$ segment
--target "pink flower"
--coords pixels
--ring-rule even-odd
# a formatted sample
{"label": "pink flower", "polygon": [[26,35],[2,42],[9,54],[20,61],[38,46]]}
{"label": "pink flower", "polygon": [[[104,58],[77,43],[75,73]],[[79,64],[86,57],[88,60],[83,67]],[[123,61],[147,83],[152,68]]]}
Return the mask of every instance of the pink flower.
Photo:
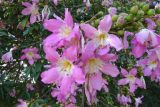
{"label": "pink flower", "polygon": [[37,2],[38,4],[39,0],[32,0],[32,4],[31,4],[28,2],[22,2],[22,5],[26,7],[27,8],[23,9],[21,13],[24,15],[31,15],[30,18],[30,23],[32,24],[36,22],[38,18],[38,20],[40,20],[40,16],[38,11],[39,9],[37,5]]}
{"label": "pink flower", "polygon": [[142,95],[141,97],[135,98],[135,107],[139,107],[139,104],[142,104],[142,100],[140,100],[144,97]]}
{"label": "pink flower", "polygon": [[47,29],[47,30],[52,32],[52,34],[44,40],[44,46],[52,45],[53,48],[55,45],[62,44],[66,41],[70,41],[74,38],[77,37],[75,38],[79,38],[79,27],[76,23],[74,26],[73,19],[70,12],[69,13],[68,9],[65,9],[65,17],[63,21],[60,17],[56,16],[55,15],[56,19],[53,19],[45,20],[44,24],[43,24],[45,29]]}
{"label": "pink flower", "polygon": [[97,49],[95,48],[102,47],[111,47],[109,46],[116,48],[117,51],[121,50],[123,47],[123,45],[121,39],[116,36],[117,35],[110,34],[108,33],[112,25],[112,20],[110,15],[106,15],[100,22],[99,27],[98,25],[98,30],[90,25],[88,24],[81,24],[81,28],[84,32],[86,37],[89,37],[87,38],[91,39],[90,44],[92,44],[92,48]]}
{"label": "pink flower", "polygon": [[61,1],[59,0],[52,0],[55,5],[58,5],[58,1]]}
{"label": "pink flower", "polygon": [[124,34],[123,42],[124,46],[124,49],[127,49],[129,46],[128,40],[128,36],[132,36],[135,35],[131,32],[125,31]]}
{"label": "pink flower", "polygon": [[118,68],[110,63],[113,61],[115,61],[116,57],[114,56],[116,55],[110,54],[101,55],[100,53],[94,53],[92,46],[92,45],[87,44],[84,49],[84,50],[82,54],[82,60],[84,64],[84,70],[86,74],[85,91],[86,96],[88,101],[89,106],[90,105],[97,102],[96,93],[102,89],[103,88],[107,93],[108,89],[106,85],[108,84],[106,80],[104,78],[103,80],[102,73],[103,73],[112,77],[116,77],[119,73]]}
{"label": "pink flower", "polygon": [[108,7],[112,5],[113,4],[113,0],[103,0],[102,3],[102,5]]}
{"label": "pink flower", "polygon": [[113,7],[110,7],[108,10],[109,14],[112,16],[116,14],[117,14],[117,8]]}
{"label": "pink flower", "polygon": [[34,90],[34,88],[32,84],[31,83],[27,83],[26,86],[28,92],[29,90],[32,91]]}
{"label": "pink flower", "polygon": [[10,51],[8,52],[4,54],[3,54],[1,59],[3,59],[1,60],[5,62],[5,63],[13,61],[12,51]]}
{"label": "pink flower", "polygon": [[142,59],[137,62],[137,65],[142,67],[144,75],[145,76],[150,76],[152,80],[154,80],[158,82],[160,81],[160,64],[159,55],[158,57],[159,53],[157,51],[160,51],[158,49],[160,48],[158,47],[149,51],[148,52],[148,56],[146,58]]}
{"label": "pink flower", "polygon": [[132,41],[132,48],[133,46],[132,50],[132,54],[137,58],[141,57],[145,52],[148,46],[149,47],[155,47],[159,45],[160,43],[160,36],[155,33],[151,30],[146,29],[142,29],[141,31],[136,34],[134,39]]}
{"label": "pink flower", "polygon": [[155,23],[152,19],[146,18],[145,20],[147,24],[147,29],[148,29],[152,30],[156,28],[157,25]]}
{"label": "pink flower", "polygon": [[15,97],[16,95],[16,91],[17,90],[13,89],[9,92],[9,94],[11,97]]}
{"label": "pink flower", "polygon": [[[77,48],[73,46],[68,48],[64,51],[62,56],[61,57],[58,53],[57,56],[56,55],[55,59],[52,59],[54,63],[53,65],[52,63],[52,68],[49,69],[43,72],[41,75],[42,80],[41,81],[46,84],[50,84],[55,83],[58,88],[59,86],[59,93],[62,94],[60,95],[65,97],[69,94],[74,92],[71,92],[75,89],[75,85],[73,84],[83,84],[85,80],[85,77],[83,73],[81,68],[77,65],[74,63],[77,59]],[[72,54],[71,52],[72,50]]]}
{"label": "pink flower", "polygon": [[26,102],[24,100],[20,99],[18,99],[19,105],[18,103],[17,107],[28,107]]}
{"label": "pink flower", "polygon": [[121,71],[122,75],[126,78],[121,79],[118,81],[118,85],[124,85],[129,84],[130,89],[128,90],[133,93],[138,87],[144,88],[144,85],[142,81],[140,81],[142,80],[136,77],[137,71],[138,70],[134,68],[132,69],[128,72],[124,69],[122,67]]}
{"label": "pink flower", "polygon": [[117,97],[118,102],[123,105],[126,106],[128,106],[128,103],[131,103],[131,99],[130,96],[126,96],[118,94]]}
{"label": "pink flower", "polygon": [[36,60],[40,59],[40,55],[38,54],[38,50],[35,46],[34,48],[28,48],[21,50],[23,51],[21,52],[25,54],[21,56],[21,60],[27,59],[30,65],[33,65]]}

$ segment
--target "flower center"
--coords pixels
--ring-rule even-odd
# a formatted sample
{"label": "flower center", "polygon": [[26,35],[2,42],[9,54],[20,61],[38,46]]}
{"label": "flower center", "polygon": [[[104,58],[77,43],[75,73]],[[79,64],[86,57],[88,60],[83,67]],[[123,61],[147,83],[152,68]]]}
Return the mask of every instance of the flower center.
{"label": "flower center", "polygon": [[107,34],[105,32],[99,31],[96,33],[96,37],[94,43],[95,41],[96,46],[105,46],[107,43]]}
{"label": "flower center", "polygon": [[135,76],[129,74],[127,77],[132,84],[135,80]]}
{"label": "flower center", "polygon": [[71,32],[71,28],[67,26],[64,27],[64,25],[60,30],[61,36],[64,37],[68,37],[69,36]]}
{"label": "flower center", "polygon": [[156,62],[158,61],[151,61],[149,66],[151,69],[155,69],[156,68],[158,63]]}
{"label": "flower center", "polygon": [[102,70],[103,65],[104,65],[102,61],[100,59],[94,58],[90,58],[87,62],[86,67],[85,65],[85,69],[87,73],[92,73],[90,74],[95,73],[99,71]]}
{"label": "flower center", "polygon": [[34,53],[33,52],[29,52],[28,51],[27,56],[32,57],[34,56]]}
{"label": "flower center", "polygon": [[72,69],[72,62],[68,61],[70,60],[65,59],[61,59],[58,63],[57,65],[58,65],[59,72],[64,75],[69,75],[71,73]]}

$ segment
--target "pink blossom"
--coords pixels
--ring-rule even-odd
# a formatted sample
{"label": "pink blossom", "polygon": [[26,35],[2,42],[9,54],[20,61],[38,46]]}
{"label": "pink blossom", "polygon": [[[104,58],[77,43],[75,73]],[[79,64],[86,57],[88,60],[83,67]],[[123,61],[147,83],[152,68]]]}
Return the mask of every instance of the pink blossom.
{"label": "pink blossom", "polygon": [[38,4],[39,0],[32,0],[32,4],[31,4],[28,2],[22,2],[22,5],[26,7],[27,8],[23,9],[21,13],[24,15],[31,15],[30,18],[30,23],[32,24],[36,22],[38,18],[38,20],[40,20],[40,16],[38,11],[39,9],[37,5],[37,2]]}
{"label": "pink blossom", "polygon": [[1,59],[3,59],[1,60],[5,62],[5,63],[13,61],[12,51],[10,51],[8,52],[4,54],[3,54]]}
{"label": "pink blossom", "polygon": [[160,80],[160,62],[158,54],[159,55],[157,52],[159,48],[159,47],[156,48],[149,51],[148,52],[148,56],[146,58],[142,59],[137,62],[137,65],[141,66],[143,70],[144,76],[150,76],[152,80],[156,80],[154,81],[159,82]]}
{"label": "pink blossom", "polygon": [[[68,94],[73,93],[76,85],[74,84],[83,84],[85,80],[85,77],[83,73],[81,68],[77,65],[73,63],[77,60],[77,48],[75,47],[69,47],[64,51],[62,56],[61,57],[58,53],[57,55],[58,56],[53,59],[52,59],[54,63],[51,68],[43,72],[41,75],[42,80],[41,81],[46,84],[50,84],[55,83],[58,88],[59,86],[58,93],[60,93],[55,95],[55,91],[54,93],[55,98],[56,97],[60,95],[60,99],[62,97],[64,97],[64,100]],[[72,53],[70,53],[71,51],[72,49]]]}
{"label": "pink blossom", "polygon": [[98,30],[90,25],[88,24],[81,24],[81,28],[84,32],[86,37],[87,37],[92,40],[88,41],[90,42],[91,45],[92,43],[92,48],[97,49],[95,48],[102,47],[112,47],[116,48],[117,51],[121,50],[123,47],[122,40],[115,35],[111,34],[108,33],[112,25],[112,20],[110,15],[106,15],[100,22],[99,27],[98,25]]}
{"label": "pink blossom", "polygon": [[128,103],[131,103],[131,99],[130,96],[126,96],[118,94],[117,97],[118,102],[123,105],[128,106]]}
{"label": "pink blossom", "polygon": [[122,67],[121,71],[122,75],[126,78],[121,79],[118,81],[118,85],[124,85],[129,84],[130,89],[128,90],[133,93],[138,87],[144,88],[144,85],[142,81],[140,81],[142,80],[136,77],[137,71],[138,70],[134,68],[132,69],[128,72],[124,69]]}
{"label": "pink blossom", "polygon": [[142,104],[142,100],[140,100],[144,97],[142,95],[141,97],[135,98],[135,107],[139,107],[139,104]]}
{"label": "pink blossom", "polygon": [[102,3],[102,5],[108,7],[112,5],[113,4],[113,0],[103,0]]}
{"label": "pink blossom", "polygon": [[58,5],[58,2],[61,0],[52,0],[55,5]]}
{"label": "pink blossom", "polygon": [[84,4],[85,2],[87,7],[91,7],[91,5],[90,0],[83,0]]}
{"label": "pink blossom", "polygon": [[40,59],[40,55],[38,54],[38,50],[35,46],[34,48],[27,48],[22,50],[22,53],[25,53],[21,56],[21,60],[27,59],[30,65],[33,65],[36,60]]}
{"label": "pink blossom", "polygon": [[[78,24],[75,24],[74,26],[73,19],[70,12],[69,13],[68,9],[65,9],[65,17],[63,21],[60,17],[56,16],[55,15],[56,19],[50,19],[45,21],[44,24],[43,23],[45,29],[47,29],[47,30],[52,32],[52,34],[44,40],[44,45],[49,45],[49,44],[53,46],[57,45],[57,42],[58,44],[61,40],[61,43],[65,41],[71,41],[71,39],[79,36],[79,28]],[[52,40],[52,45],[50,41],[50,40]]]}
{"label": "pink blossom", "polygon": [[28,107],[26,102],[24,100],[20,99],[18,99],[19,105],[18,103],[17,107]]}
{"label": "pink blossom", "polygon": [[147,24],[147,29],[148,29],[152,30],[156,28],[157,25],[155,23],[152,19],[148,18],[145,19],[145,20]]}
{"label": "pink blossom", "polygon": [[109,14],[112,16],[116,14],[117,14],[117,8],[113,7],[110,7],[108,10]]}
{"label": "pink blossom", "polygon": [[16,91],[17,90],[13,89],[9,92],[9,94],[11,97],[15,97],[16,95]]}
{"label": "pink blossom", "polygon": [[33,85],[31,83],[27,83],[26,86],[27,90],[29,91],[33,91],[34,89]]}
{"label": "pink blossom", "polygon": [[132,41],[132,54],[137,58],[141,57],[146,51],[147,49],[147,47],[153,47],[153,48],[159,45],[160,43],[160,36],[155,33],[151,30],[146,29],[142,29],[141,31],[136,34],[134,39]]}
{"label": "pink blossom", "polygon": [[119,73],[118,68],[110,63],[113,61],[115,61],[116,57],[114,55],[110,54],[105,54],[94,53],[94,51],[91,44],[87,44],[84,49],[82,53],[82,60],[84,64],[84,69],[86,76],[85,88],[85,92],[88,102],[89,106],[90,105],[97,102],[98,101],[96,96],[97,92],[98,91],[99,91],[103,88],[107,93],[108,91],[108,89],[106,85],[108,84],[106,80],[104,78],[103,80],[102,73],[103,73],[112,77],[116,77]]}

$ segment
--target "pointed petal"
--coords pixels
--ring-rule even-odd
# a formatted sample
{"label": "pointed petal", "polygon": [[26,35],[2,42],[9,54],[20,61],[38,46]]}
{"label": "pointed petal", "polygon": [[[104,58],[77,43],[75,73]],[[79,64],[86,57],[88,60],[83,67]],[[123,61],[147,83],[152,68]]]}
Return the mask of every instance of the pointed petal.
{"label": "pointed petal", "polygon": [[31,13],[30,20],[31,25],[32,24],[36,22],[37,18],[37,16],[36,15],[32,15]]}
{"label": "pointed petal", "polygon": [[21,14],[26,15],[32,14],[31,13],[31,9],[30,8],[26,8],[22,10]]}
{"label": "pointed petal", "polygon": [[85,81],[85,76],[82,71],[82,69],[76,66],[74,66],[73,71],[72,77],[73,77],[75,81],[79,84],[83,84]]}
{"label": "pointed petal", "polygon": [[100,91],[102,89],[103,85],[103,81],[102,74],[100,73],[98,73],[92,76],[91,77],[90,79],[92,86],[95,90],[99,90]]}
{"label": "pointed petal", "polygon": [[42,77],[41,81],[46,84],[50,84],[55,82],[59,77],[59,75],[57,71],[57,68],[52,68],[48,70],[41,73],[41,79]]}
{"label": "pointed petal", "polygon": [[144,87],[144,85],[142,81],[140,79],[136,78],[136,81],[135,81],[138,86],[142,88]]}
{"label": "pointed petal", "polygon": [[80,26],[81,28],[84,32],[86,37],[91,38],[89,39],[93,39],[95,34],[96,31],[97,33],[97,29],[88,24],[81,24]]}
{"label": "pointed petal", "polygon": [[67,25],[73,28],[73,19],[71,14],[68,10],[68,8],[66,8],[65,11],[65,17],[64,21],[65,21]]}
{"label": "pointed petal", "polygon": [[22,2],[22,5],[26,7],[31,7],[31,4],[28,2]]}
{"label": "pointed petal", "polygon": [[66,95],[70,92],[71,92],[72,79],[70,77],[66,76],[67,77],[64,77],[60,85],[60,89],[62,94],[65,95]]}
{"label": "pointed petal", "polygon": [[118,82],[118,85],[125,85],[129,83],[128,79],[126,78],[122,79],[121,78]]}
{"label": "pointed petal", "polygon": [[108,39],[110,46],[114,47],[117,51],[121,51],[119,50],[123,49],[123,47],[122,40],[115,35],[111,34],[109,34],[108,37]]}
{"label": "pointed petal", "polygon": [[129,85],[130,87],[129,91],[132,93],[134,93],[134,92],[137,88],[138,87],[134,84],[131,84]]}
{"label": "pointed petal", "polygon": [[49,19],[51,20],[45,20],[45,22],[43,24],[44,28],[48,30],[48,31],[55,32],[59,32],[59,30],[63,25],[64,27],[64,23],[62,21],[54,19]]}
{"label": "pointed petal", "polygon": [[76,46],[71,46],[65,50],[63,54],[63,56],[64,56],[71,61],[76,61],[78,56],[78,51]]}
{"label": "pointed petal", "polygon": [[129,74],[131,74],[135,76],[136,76],[137,72],[137,70],[138,69],[134,68],[130,70]]}
{"label": "pointed petal", "polygon": [[102,72],[113,77],[117,77],[119,73],[119,71],[116,66],[113,65],[108,63],[109,64],[106,63],[103,68]]}
{"label": "pointed petal", "polygon": [[99,25],[98,28],[99,29],[106,32],[110,32],[109,31],[112,25],[112,19],[110,15],[105,15],[107,16],[103,16],[105,17],[101,20]]}
{"label": "pointed petal", "polygon": [[126,69],[121,68],[121,72],[123,76],[126,76],[128,73]]}

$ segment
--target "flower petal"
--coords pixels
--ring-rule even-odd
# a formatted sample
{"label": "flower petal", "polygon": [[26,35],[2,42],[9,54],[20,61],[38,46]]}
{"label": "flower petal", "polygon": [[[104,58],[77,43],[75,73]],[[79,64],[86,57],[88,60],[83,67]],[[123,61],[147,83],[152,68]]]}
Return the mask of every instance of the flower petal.
{"label": "flower petal", "polygon": [[135,76],[136,76],[137,72],[137,69],[136,68],[132,68],[129,73]]}
{"label": "flower petal", "polygon": [[54,19],[49,19],[51,20],[45,20],[45,22],[43,24],[44,28],[48,30],[49,31],[58,33],[56,32],[59,32],[59,30],[63,25],[64,27],[64,23],[62,21]]}
{"label": "flower petal", "polygon": [[75,81],[79,84],[83,84],[85,81],[85,76],[82,71],[82,69],[76,66],[74,66],[73,71],[72,77],[73,77]]}
{"label": "flower petal", "polygon": [[31,25],[32,24],[36,22],[37,18],[37,16],[32,14],[31,13],[30,20]]}
{"label": "flower petal", "polygon": [[46,84],[50,84],[55,82],[59,77],[59,75],[57,71],[57,68],[52,68],[48,70],[41,73],[41,79],[42,77],[41,81]]}
{"label": "flower petal", "polygon": [[66,8],[65,11],[65,17],[64,21],[65,21],[67,25],[73,28],[73,19],[71,14],[68,10],[68,8]]}
{"label": "flower petal", "polygon": [[125,85],[129,83],[128,79],[126,78],[122,79],[121,78],[118,82],[118,85]]}
{"label": "flower petal", "polygon": [[21,14],[26,15],[32,14],[31,13],[31,8],[26,8],[22,10]]}
{"label": "flower petal", "polygon": [[111,34],[109,34],[108,37],[108,39],[110,46],[114,47],[117,51],[120,51],[123,47],[122,40],[115,35]]}
{"label": "flower petal", "polygon": [[103,68],[102,72],[113,77],[117,77],[119,73],[119,71],[116,66],[112,65],[113,64],[106,63]]}
{"label": "flower petal", "polygon": [[101,20],[99,25],[98,28],[99,29],[106,32],[110,32],[109,31],[112,25],[112,19],[110,15],[105,15],[107,16],[103,16],[105,17]]}
{"label": "flower petal", "polygon": [[93,39],[95,35],[95,32],[97,32],[97,29],[88,24],[81,24],[80,26],[81,28],[84,32],[86,37],[91,38],[89,39]]}

